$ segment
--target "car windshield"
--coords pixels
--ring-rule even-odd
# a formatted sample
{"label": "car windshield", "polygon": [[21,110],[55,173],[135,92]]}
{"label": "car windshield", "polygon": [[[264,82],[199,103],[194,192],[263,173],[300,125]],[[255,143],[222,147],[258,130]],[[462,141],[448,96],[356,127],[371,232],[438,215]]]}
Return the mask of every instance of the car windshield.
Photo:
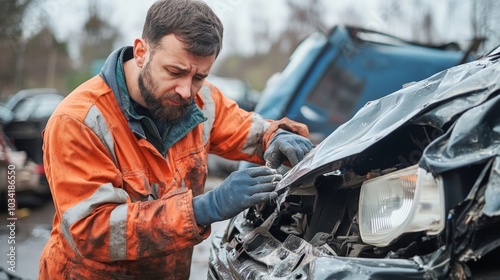
{"label": "car windshield", "polygon": [[8,100],[7,101],[4,105],[4,107],[12,111],[15,111],[17,106],[19,106],[19,103],[25,99],[36,96],[43,95],[58,95],[59,93],[56,89],[48,88],[35,88],[33,89],[25,89],[18,92]]}
{"label": "car windshield", "polygon": [[22,121],[32,118],[37,119],[42,118],[49,117],[63,98],[55,95],[41,95],[39,96],[33,97],[22,100],[18,104],[14,109],[15,119]]}
{"label": "car windshield", "polygon": [[[280,118],[279,114],[288,103],[289,98],[288,93],[293,92],[302,79],[306,74],[311,65],[314,61],[327,41],[327,38],[322,33],[314,33],[300,43],[293,53],[281,72],[275,74],[268,81],[256,107],[255,111],[267,118]],[[280,90],[275,90],[277,86],[280,86]]]}
{"label": "car windshield", "polygon": [[303,62],[305,58],[309,55],[311,51],[319,46],[323,46],[326,42],[327,39],[324,34],[320,33],[313,33],[313,34],[300,43],[296,49],[291,56],[289,60],[281,72],[286,73],[293,72],[297,68],[303,66]]}

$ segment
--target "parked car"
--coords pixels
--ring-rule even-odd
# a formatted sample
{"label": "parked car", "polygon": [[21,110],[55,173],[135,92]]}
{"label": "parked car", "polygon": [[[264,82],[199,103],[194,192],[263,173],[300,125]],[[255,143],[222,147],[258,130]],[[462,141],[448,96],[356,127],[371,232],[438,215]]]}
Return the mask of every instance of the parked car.
{"label": "parked car", "polygon": [[366,102],[382,97],[399,89],[406,83],[420,80],[445,69],[475,59],[469,52],[460,49],[456,44],[452,43],[436,46],[407,41],[400,38],[379,32],[351,26],[335,26],[329,34],[315,33],[304,40],[295,50],[284,69],[269,80],[255,109],[256,112],[269,119],[278,119],[285,117],[307,124],[311,134],[311,140],[315,143],[319,143],[340,125],[351,118]]}
{"label": "parked car", "polygon": [[481,59],[453,67],[411,84],[387,96],[367,102],[352,118],[334,131],[318,145],[297,165],[288,171],[275,188],[279,195],[276,200],[246,210],[231,220],[225,232],[215,232],[212,241],[208,279],[498,279],[500,268],[497,264],[500,256],[500,88],[500,47]]}
{"label": "parked car", "polygon": [[29,193],[35,194],[43,197],[49,195],[49,190],[48,185],[44,184],[44,173],[42,167],[37,164],[27,157],[27,152],[16,150],[7,140],[6,135],[2,132],[3,124],[0,123],[0,204],[1,202],[0,209],[6,209],[8,205],[7,200],[9,197],[9,190],[16,195],[16,201],[18,195]]}
{"label": "parked car", "polygon": [[33,89],[28,89],[20,91],[7,100],[3,108],[12,111],[12,116],[9,121],[5,123],[4,128],[5,133],[13,145],[19,150],[25,151],[30,159],[38,164],[42,164],[42,140],[41,133],[53,111],[62,100],[65,97],[55,89],[45,88],[37,88]]}
{"label": "parked car", "polygon": [[[16,178],[16,193],[23,194],[29,193],[34,195],[33,200],[40,200],[50,195],[50,193],[43,166],[42,139],[41,134],[51,114],[64,97],[61,93],[54,89],[46,88],[36,88],[30,89],[22,90],[10,97],[4,105],[0,109],[0,120],[3,136],[3,141],[2,145],[5,149],[6,160],[0,170],[0,178],[6,174],[9,165],[15,166]],[[0,188],[0,193],[4,194],[8,186],[3,184]]]}
{"label": "parked car", "polygon": [[9,110],[15,112],[17,107],[21,105],[26,99],[31,97],[43,95],[61,95],[59,91],[57,89],[51,88],[31,88],[29,89],[24,89],[19,91],[13,95],[9,98],[8,99],[3,106],[4,107]]}

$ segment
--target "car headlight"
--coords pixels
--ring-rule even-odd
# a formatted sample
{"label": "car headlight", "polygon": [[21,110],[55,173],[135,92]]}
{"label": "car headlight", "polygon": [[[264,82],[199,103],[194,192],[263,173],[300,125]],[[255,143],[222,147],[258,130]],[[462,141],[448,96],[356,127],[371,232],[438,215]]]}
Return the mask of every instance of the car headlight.
{"label": "car headlight", "polygon": [[365,243],[381,247],[389,245],[395,239],[405,233],[423,231],[430,235],[437,235],[443,230],[445,216],[443,187],[441,178],[436,178],[431,174],[416,165],[379,177],[365,181],[361,188],[359,203],[359,214],[360,234],[362,239]]}

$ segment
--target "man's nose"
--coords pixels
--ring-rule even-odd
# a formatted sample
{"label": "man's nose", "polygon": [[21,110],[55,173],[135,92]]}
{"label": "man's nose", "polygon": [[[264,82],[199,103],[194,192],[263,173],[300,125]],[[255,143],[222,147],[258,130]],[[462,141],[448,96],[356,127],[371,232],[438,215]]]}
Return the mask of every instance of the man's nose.
{"label": "man's nose", "polygon": [[176,89],[176,93],[180,95],[183,99],[187,99],[191,97],[191,80],[188,78],[184,78],[178,82]]}

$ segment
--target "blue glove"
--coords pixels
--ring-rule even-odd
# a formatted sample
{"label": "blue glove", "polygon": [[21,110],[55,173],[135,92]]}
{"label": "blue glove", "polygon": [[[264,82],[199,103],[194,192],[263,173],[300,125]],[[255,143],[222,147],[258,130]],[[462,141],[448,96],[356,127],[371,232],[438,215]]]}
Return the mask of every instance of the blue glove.
{"label": "blue glove", "polygon": [[276,169],[281,166],[280,165],[288,160],[292,167],[302,160],[307,153],[314,147],[310,140],[302,136],[284,130],[280,130],[272,139],[264,155],[264,159],[268,167]]}
{"label": "blue glove", "polygon": [[279,195],[274,191],[277,183],[281,180],[282,176],[275,171],[265,166],[261,166],[242,170],[236,171],[231,174],[224,180],[220,186],[202,195],[193,198],[193,209],[196,220],[199,225],[209,225],[214,222],[221,221],[235,216],[242,211],[257,204],[271,201]]}

